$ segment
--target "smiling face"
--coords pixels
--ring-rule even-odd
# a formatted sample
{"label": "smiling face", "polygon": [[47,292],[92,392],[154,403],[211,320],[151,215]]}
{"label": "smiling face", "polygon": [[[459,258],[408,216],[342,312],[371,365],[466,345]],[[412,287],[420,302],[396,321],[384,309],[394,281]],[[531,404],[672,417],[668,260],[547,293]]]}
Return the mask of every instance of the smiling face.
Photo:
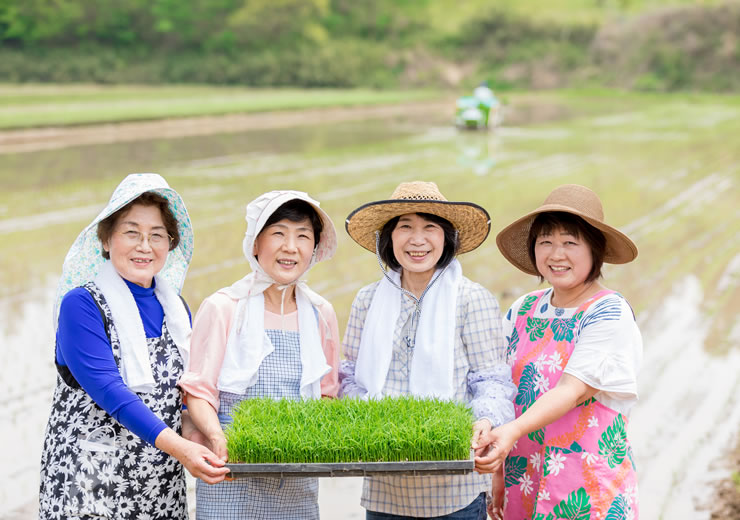
{"label": "smiling face", "polygon": [[[143,287],[150,287],[154,276],[164,267],[169,249],[169,243],[167,231],[160,210],[157,206],[134,204],[129,210],[119,216],[114,226],[110,238],[103,243],[103,248],[109,253],[112,264],[121,277]],[[161,235],[161,239],[155,243],[149,238],[154,235]],[[144,237],[139,241],[137,233]]]}
{"label": "smiling face", "polygon": [[393,252],[396,259],[404,271],[420,274],[425,274],[431,277],[443,253],[445,242],[444,231],[439,224],[426,219],[416,213],[401,215],[391,235]]}
{"label": "smiling face", "polygon": [[253,252],[263,270],[278,284],[289,284],[300,278],[310,266],[314,247],[314,233],[311,221],[307,218],[296,222],[286,219],[281,220],[264,228],[256,238]]}
{"label": "smiling face", "polygon": [[587,241],[561,228],[556,228],[547,233],[543,233],[537,236],[534,248],[537,270],[553,287],[556,292],[565,293],[576,292],[582,289],[585,284],[593,265],[593,258],[590,246]]}

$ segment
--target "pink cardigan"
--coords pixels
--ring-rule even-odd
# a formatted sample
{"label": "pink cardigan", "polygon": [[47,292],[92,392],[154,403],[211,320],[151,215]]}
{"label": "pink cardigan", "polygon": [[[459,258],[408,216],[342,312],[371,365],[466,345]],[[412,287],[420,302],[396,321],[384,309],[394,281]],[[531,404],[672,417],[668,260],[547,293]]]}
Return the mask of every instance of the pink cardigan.
{"label": "pink cardigan", "polygon": [[[232,321],[237,305],[237,301],[223,293],[217,292],[205,299],[196,314],[193,324],[189,365],[177,385],[185,392],[185,401],[189,395],[207,400],[217,412],[219,408],[219,394],[217,383],[223,362]],[[319,324],[322,346],[327,362],[332,370],[321,379],[321,396],[336,397],[339,388],[338,375],[340,342],[336,315],[332,306],[328,302],[317,309],[325,320],[319,320]],[[292,321],[298,321],[295,316]]]}

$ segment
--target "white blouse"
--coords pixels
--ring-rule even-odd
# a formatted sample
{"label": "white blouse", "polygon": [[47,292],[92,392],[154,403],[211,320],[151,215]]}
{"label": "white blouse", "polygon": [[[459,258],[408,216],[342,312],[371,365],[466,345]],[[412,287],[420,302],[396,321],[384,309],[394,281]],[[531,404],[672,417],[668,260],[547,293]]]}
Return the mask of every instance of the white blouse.
{"label": "white blouse", "polygon": [[[575,346],[563,372],[577,378],[586,384],[598,390],[594,397],[604,405],[627,416],[638,399],[637,386],[637,376],[642,362],[643,352],[642,339],[631,308],[624,298],[614,293],[600,297],[586,310],[577,327],[574,338]],[[548,289],[546,293],[539,301],[533,316],[537,318],[552,319],[556,318],[565,319],[571,318],[578,308],[558,308],[551,304],[552,289]],[[515,324],[518,311],[527,294],[514,302],[503,320],[503,332],[508,342]]]}

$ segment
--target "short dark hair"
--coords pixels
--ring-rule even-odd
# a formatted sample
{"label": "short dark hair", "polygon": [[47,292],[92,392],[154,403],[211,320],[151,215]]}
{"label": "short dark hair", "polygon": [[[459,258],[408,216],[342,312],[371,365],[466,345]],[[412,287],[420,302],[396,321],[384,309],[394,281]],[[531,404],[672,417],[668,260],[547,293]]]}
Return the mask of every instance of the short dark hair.
{"label": "short dark hair", "polygon": [[[444,233],[444,245],[442,254],[436,265],[437,268],[445,268],[455,258],[460,245],[458,234],[452,223],[445,219],[436,215],[427,213],[416,213],[419,217],[437,224],[441,227]],[[378,251],[382,261],[386,264],[388,268],[395,271],[399,271],[401,267],[393,252],[392,233],[396,226],[401,216],[397,216],[389,220],[383,227],[380,233]]]}
{"label": "short dark hair", "polygon": [[[536,271],[535,245],[538,237],[543,234],[548,234],[556,230],[561,229],[586,242],[591,250],[593,262],[592,267],[585,281],[590,282],[594,281],[602,276],[601,270],[606,250],[606,237],[601,231],[578,216],[567,212],[545,212],[537,215],[530,228],[527,244],[529,257]],[[543,274],[539,273],[540,282],[544,281]]]}
{"label": "short dark hair", "polygon": [[[121,208],[98,223],[97,230],[97,238],[104,244],[110,239],[120,217],[131,209],[134,205],[151,206],[155,206],[159,208],[167,232],[172,238],[169,249],[170,251],[174,249],[179,245],[180,239],[180,235],[178,229],[177,221],[170,209],[168,201],[165,197],[153,192],[145,192]],[[106,259],[110,259],[110,253],[101,247],[101,254]]]}
{"label": "short dark hair", "polygon": [[283,204],[276,210],[270,216],[265,223],[260,232],[270,226],[284,219],[294,222],[300,222],[307,218],[310,222],[313,228],[315,247],[320,242],[320,235],[323,229],[323,223],[320,217],[312,205],[303,200],[297,199],[293,199]]}

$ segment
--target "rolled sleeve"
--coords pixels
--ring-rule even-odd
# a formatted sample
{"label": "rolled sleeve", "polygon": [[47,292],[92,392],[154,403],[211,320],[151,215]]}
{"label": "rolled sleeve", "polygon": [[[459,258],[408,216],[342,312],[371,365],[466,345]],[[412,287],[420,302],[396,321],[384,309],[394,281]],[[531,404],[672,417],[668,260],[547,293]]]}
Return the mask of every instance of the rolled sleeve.
{"label": "rolled sleeve", "polygon": [[510,367],[506,364],[505,355],[506,350],[503,335],[499,303],[490,292],[478,284],[473,283],[468,298],[462,334],[470,367],[467,376],[468,391],[472,396],[470,403],[474,414],[477,419],[487,418],[494,427],[514,419],[513,399],[517,389],[512,381]]}
{"label": "rolled sleeve", "polygon": [[510,367],[506,364],[499,364],[492,368],[480,371],[471,371],[468,376],[468,385],[473,397],[471,405],[474,416],[479,420],[484,418],[489,420],[494,428],[515,419],[515,412],[513,402],[517,389],[512,380]]}
{"label": "rolled sleeve", "polygon": [[186,371],[178,383],[180,387],[187,395],[191,395],[205,400],[211,404],[217,412],[219,408],[219,392],[217,388],[217,384],[225,354],[228,337],[237,302],[226,295],[221,293],[215,293],[204,300],[195,316],[192,332],[189,365]]}

